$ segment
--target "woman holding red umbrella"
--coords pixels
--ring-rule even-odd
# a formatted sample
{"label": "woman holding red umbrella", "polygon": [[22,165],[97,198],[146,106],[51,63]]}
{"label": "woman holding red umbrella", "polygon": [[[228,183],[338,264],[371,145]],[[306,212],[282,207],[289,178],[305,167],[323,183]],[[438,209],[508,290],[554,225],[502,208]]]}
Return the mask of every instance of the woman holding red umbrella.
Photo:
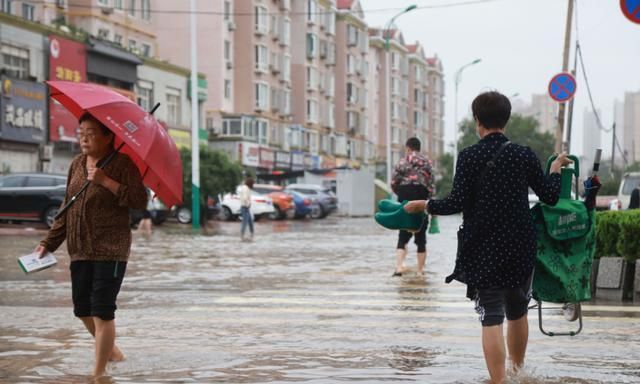
{"label": "woman holding red umbrella", "polygon": [[[74,314],[81,319],[87,329],[95,338],[95,377],[104,376],[107,362],[124,360],[124,356],[115,344],[115,321],[116,299],[120,289],[127,265],[131,243],[131,233],[129,225],[129,209],[145,209],[147,202],[147,194],[138,168],[126,154],[114,153],[114,133],[92,115],[85,113],[79,119],[80,125],[78,137],[82,153],[72,161],[68,174],[65,202],[70,200],[83,186],[86,181],[91,181],[88,187],[61,217],[57,219],[45,238],[35,250],[39,253],[54,252],[66,240],[71,261],[70,265]],[[111,155],[113,159],[104,166],[101,162]]]}

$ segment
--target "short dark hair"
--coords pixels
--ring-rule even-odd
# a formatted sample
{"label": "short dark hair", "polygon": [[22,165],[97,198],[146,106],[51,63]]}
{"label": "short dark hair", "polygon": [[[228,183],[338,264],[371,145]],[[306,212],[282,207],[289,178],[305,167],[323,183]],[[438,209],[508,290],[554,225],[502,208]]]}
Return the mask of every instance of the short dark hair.
{"label": "short dark hair", "polygon": [[421,143],[419,139],[416,137],[412,137],[408,139],[407,140],[405,146],[415,151],[420,151],[421,147]]}
{"label": "short dark hair", "polygon": [[248,176],[245,180],[245,185],[252,189],[254,185],[254,178],[252,176]]}
{"label": "short dark hair", "polygon": [[473,116],[485,129],[502,129],[506,126],[511,114],[511,104],[508,98],[499,92],[493,91],[480,94],[476,97],[472,103],[472,110]]}
{"label": "short dark hair", "polygon": [[86,111],[85,113],[83,113],[79,119],[79,124],[80,124],[85,121],[91,121],[95,123],[101,130],[102,134],[106,136],[107,135],[112,132],[103,123]]}

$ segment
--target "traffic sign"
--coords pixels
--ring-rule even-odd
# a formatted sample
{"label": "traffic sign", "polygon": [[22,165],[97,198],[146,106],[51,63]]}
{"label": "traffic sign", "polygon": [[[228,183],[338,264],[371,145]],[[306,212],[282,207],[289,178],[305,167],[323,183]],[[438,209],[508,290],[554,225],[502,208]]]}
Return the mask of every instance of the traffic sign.
{"label": "traffic sign", "polygon": [[623,14],[631,21],[635,23],[640,24],[640,0],[620,0],[620,4]]}
{"label": "traffic sign", "polygon": [[565,102],[571,100],[575,94],[577,86],[575,78],[569,73],[559,73],[552,78],[549,84],[548,90],[550,95],[555,101],[560,102]]}

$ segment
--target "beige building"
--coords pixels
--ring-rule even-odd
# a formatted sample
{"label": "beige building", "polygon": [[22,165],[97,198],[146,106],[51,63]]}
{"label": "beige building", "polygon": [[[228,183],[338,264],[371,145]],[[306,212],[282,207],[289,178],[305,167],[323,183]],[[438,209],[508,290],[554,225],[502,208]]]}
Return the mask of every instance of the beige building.
{"label": "beige building", "polygon": [[[401,31],[397,30],[384,31],[380,29],[369,29],[370,47],[371,61],[378,64],[377,99],[379,103],[377,117],[379,127],[377,145],[377,163],[384,168],[386,161],[386,151],[387,139],[386,127],[391,126],[391,142],[392,164],[396,164],[404,153],[404,144],[409,136],[409,51],[406,46]],[[389,34],[389,44],[388,53],[385,49],[385,33]]]}
{"label": "beige building", "polygon": [[441,60],[436,56],[426,58],[427,63],[428,93],[427,97],[428,105],[427,104],[429,127],[429,142],[428,146],[430,155],[433,161],[437,163],[444,152],[444,137],[445,133],[444,116],[445,111],[444,104],[444,100],[445,96],[444,92],[445,88],[443,68]]}
{"label": "beige building", "polygon": [[408,137],[417,137],[422,144],[424,154],[433,159],[433,154],[429,144],[430,141],[428,105],[429,88],[429,80],[427,74],[427,70],[428,66],[423,48],[418,41],[414,45],[406,45],[409,52],[409,72],[408,91],[409,95],[408,112],[409,117],[408,132]]}
{"label": "beige building", "polygon": [[557,128],[557,124],[558,103],[546,94],[533,94],[531,97],[531,104],[520,104],[514,101],[513,112],[529,117],[535,118],[538,122],[538,131],[542,133],[549,133],[554,135]]}
{"label": "beige building", "polygon": [[346,147],[346,153],[342,151],[335,154],[345,158],[351,164],[358,164],[367,163],[370,159],[367,142],[367,128],[369,124],[368,105],[369,93],[369,44],[368,27],[365,21],[360,1],[356,0],[340,0],[338,4],[338,12],[336,38],[337,53],[336,78],[336,135],[339,140],[341,151]]}
{"label": "beige building", "polygon": [[336,124],[336,90],[335,86],[336,78],[335,72],[336,64],[336,9],[334,0],[293,1],[293,13],[297,16],[292,19],[292,30],[297,31],[292,36],[291,63],[293,102],[293,123],[288,129],[288,134],[283,147],[292,151],[302,151],[314,156],[323,156],[325,165],[331,165],[332,156],[337,143],[335,134]]}
{"label": "beige building", "polygon": [[617,134],[620,142],[626,154],[628,165],[635,163],[640,161],[640,91],[636,92],[626,92],[625,95],[622,120],[621,124],[618,122]]}

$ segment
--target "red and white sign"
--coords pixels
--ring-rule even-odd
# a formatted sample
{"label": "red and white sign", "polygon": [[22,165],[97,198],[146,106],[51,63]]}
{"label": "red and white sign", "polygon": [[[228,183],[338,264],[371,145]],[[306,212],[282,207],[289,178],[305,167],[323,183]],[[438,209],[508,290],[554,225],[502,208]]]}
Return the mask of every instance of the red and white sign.
{"label": "red and white sign", "polygon": [[275,153],[272,149],[265,147],[261,147],[260,150],[260,159],[259,163],[261,168],[272,169],[275,163]]}
{"label": "red and white sign", "polygon": [[252,143],[242,142],[238,144],[239,146],[239,152],[241,153],[242,165],[246,166],[255,167],[259,167],[260,163],[260,148],[258,144]]}
{"label": "red and white sign", "polygon": [[[87,82],[86,65],[86,49],[84,44],[53,35],[49,35],[49,79],[78,82]],[[78,126],[78,120],[60,104],[50,99],[49,107],[50,115],[50,140],[56,142],[64,141],[71,142],[77,142],[76,133]]]}

